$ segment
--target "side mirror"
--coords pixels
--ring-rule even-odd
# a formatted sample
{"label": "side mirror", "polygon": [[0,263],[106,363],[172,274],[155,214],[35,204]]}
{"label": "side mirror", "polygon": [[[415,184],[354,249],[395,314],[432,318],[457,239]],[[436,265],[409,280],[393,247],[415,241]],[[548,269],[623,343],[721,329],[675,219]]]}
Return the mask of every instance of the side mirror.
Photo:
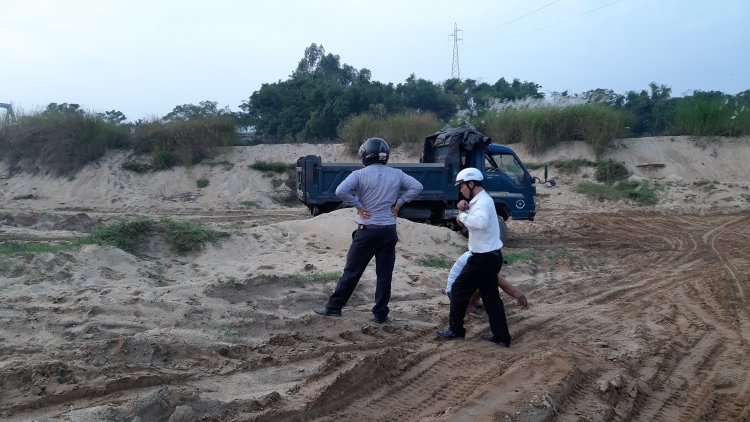
{"label": "side mirror", "polygon": [[556,187],[556,181],[554,179],[550,179],[549,181],[550,185],[554,187],[555,185]]}

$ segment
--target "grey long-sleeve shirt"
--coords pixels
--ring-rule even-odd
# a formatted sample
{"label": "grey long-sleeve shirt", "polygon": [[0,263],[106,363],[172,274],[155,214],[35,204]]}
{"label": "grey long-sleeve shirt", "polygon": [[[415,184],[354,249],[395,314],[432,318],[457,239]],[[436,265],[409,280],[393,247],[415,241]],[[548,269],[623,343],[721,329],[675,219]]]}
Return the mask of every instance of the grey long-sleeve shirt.
{"label": "grey long-sleeve shirt", "polygon": [[[423,187],[421,183],[401,170],[379,164],[372,164],[364,168],[353,172],[336,188],[336,194],[348,205],[358,208],[362,206],[371,212],[371,218],[366,220],[357,215],[355,219],[358,224],[379,225],[389,225],[396,224],[396,217],[391,216],[391,206],[397,203],[401,206],[405,203],[409,202],[422,191]],[[402,187],[407,190],[399,199],[398,194]]]}

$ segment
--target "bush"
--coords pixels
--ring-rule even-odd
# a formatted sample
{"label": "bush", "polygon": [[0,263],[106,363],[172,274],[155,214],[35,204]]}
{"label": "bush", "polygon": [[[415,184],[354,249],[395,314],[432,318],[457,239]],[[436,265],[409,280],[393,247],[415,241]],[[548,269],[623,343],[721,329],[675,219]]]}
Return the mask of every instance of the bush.
{"label": "bush", "polygon": [[0,125],[0,158],[12,166],[24,160],[30,165],[37,164],[50,169],[56,176],[65,176],[76,172],[86,164],[102,157],[108,148],[121,148],[127,146],[129,130],[127,126],[105,121],[101,115],[82,110],[76,104],[51,104],[44,111],[25,114],[17,111],[15,122]]}
{"label": "bush", "polygon": [[293,170],[296,172],[296,164],[294,163],[287,164],[287,163],[265,161],[261,160],[247,166],[251,169],[264,172],[282,173],[287,172]]}
{"label": "bush", "polygon": [[128,171],[132,171],[136,173],[141,174],[151,171],[153,168],[153,166],[148,164],[137,162],[131,161],[127,161],[122,164],[121,168]]}
{"label": "bush", "polygon": [[402,146],[408,151],[413,152],[421,151],[424,138],[443,128],[443,124],[434,113],[421,113],[413,111],[388,115],[371,113],[352,116],[343,122],[338,129],[339,136],[352,154],[357,154],[359,148],[364,141],[373,137],[379,137],[385,139],[391,148]]}
{"label": "bush", "polygon": [[153,168],[159,170],[168,169],[175,165],[191,165],[196,164],[202,160],[213,156],[217,147],[232,146],[235,136],[235,124],[232,115],[219,115],[215,116],[196,116],[188,120],[179,119],[170,121],[153,120],[137,125],[133,138],[133,148],[136,153],[153,153]]}
{"label": "bush", "polygon": [[206,242],[216,243],[221,238],[230,235],[227,233],[213,230],[189,221],[176,222],[164,217],[161,221],[165,228],[167,233],[167,240],[172,250],[182,254],[193,251],[201,250]]}
{"label": "bush", "polygon": [[153,227],[153,220],[149,219],[138,219],[131,221],[119,221],[94,230],[91,234],[73,243],[84,244],[89,244],[91,243],[112,245],[126,252],[136,255],[143,252],[144,248],[143,245],[147,240],[148,235]]}
{"label": "bush", "polygon": [[201,177],[201,178],[197,180],[197,187],[199,188],[203,188],[209,185],[209,180],[204,176]]}
{"label": "bush", "polygon": [[616,184],[602,184],[591,182],[583,182],[576,187],[576,192],[582,193],[591,197],[602,200],[616,200],[626,198],[634,200],[641,205],[652,205],[657,203],[658,199],[656,192],[660,187],[655,185],[653,186],[647,182],[629,181],[621,181]]}
{"label": "bush", "polygon": [[595,174],[595,179],[600,182],[611,184],[617,181],[624,180],[630,177],[631,173],[627,169],[623,163],[609,159],[609,160],[598,162]]}

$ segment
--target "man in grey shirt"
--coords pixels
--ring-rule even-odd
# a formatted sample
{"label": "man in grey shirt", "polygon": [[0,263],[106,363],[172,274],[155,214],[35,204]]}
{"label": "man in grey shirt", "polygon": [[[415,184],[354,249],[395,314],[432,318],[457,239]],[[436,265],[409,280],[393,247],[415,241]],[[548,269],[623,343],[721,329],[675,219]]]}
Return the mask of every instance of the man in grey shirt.
{"label": "man in grey shirt", "polygon": [[[360,148],[359,152],[365,168],[353,172],[336,188],[336,194],[347,204],[357,209],[356,221],[358,225],[348,252],[346,264],[342,275],[326,306],[313,309],[318,314],[328,316],[341,316],[341,309],[347,302],[371,259],[375,256],[377,280],[375,298],[375,305],[372,309],[375,322],[379,324],[386,322],[389,311],[388,305],[391,293],[392,273],[395,261],[395,246],[398,240],[396,232],[396,217],[402,205],[410,201],[423,190],[421,183],[401,170],[385,166],[389,157],[389,146],[382,138],[369,138]],[[407,190],[399,199],[398,195],[401,187]]]}

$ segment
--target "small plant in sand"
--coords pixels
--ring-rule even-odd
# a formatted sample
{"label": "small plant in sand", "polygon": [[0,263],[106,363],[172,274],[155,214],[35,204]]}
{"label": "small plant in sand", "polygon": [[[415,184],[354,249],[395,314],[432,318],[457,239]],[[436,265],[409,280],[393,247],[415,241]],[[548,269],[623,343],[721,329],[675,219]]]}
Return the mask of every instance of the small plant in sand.
{"label": "small plant in sand", "polygon": [[154,274],[155,279],[154,283],[156,287],[164,287],[168,285],[165,279],[166,271],[167,273],[167,268],[161,262],[157,260],[151,268],[149,268]]}
{"label": "small plant in sand", "polygon": [[333,271],[331,272],[317,272],[313,273],[293,274],[283,274],[282,277],[294,280],[314,280],[333,279],[337,279],[341,277],[342,271]]}
{"label": "small plant in sand", "polygon": [[565,248],[560,248],[555,251],[546,254],[545,256],[548,260],[552,260],[552,261],[557,259],[568,255],[568,250]]}
{"label": "small plant in sand", "polygon": [[578,158],[573,159],[557,159],[549,162],[548,165],[555,168],[562,173],[574,174],[579,173],[582,167],[593,167],[597,166],[597,163],[586,159]]}
{"label": "small plant in sand", "polygon": [[8,288],[10,286],[6,285],[0,285],[0,292],[2,292]]}
{"label": "small plant in sand", "polygon": [[609,159],[610,160],[601,161],[596,164],[597,168],[595,174],[595,179],[600,182],[607,183],[612,183],[628,179],[631,174],[630,172],[623,163]]}
{"label": "small plant in sand", "polygon": [[167,233],[167,240],[172,250],[182,254],[189,252],[201,250],[206,242],[216,243],[220,238],[230,236],[225,232],[216,231],[202,226],[196,223],[188,221],[176,222],[168,218],[163,218],[161,221],[165,228]]}
{"label": "small plant in sand", "polygon": [[132,161],[125,161],[121,166],[123,170],[131,171],[140,174],[146,173],[153,170],[153,166],[149,164]]}
{"label": "small plant in sand", "polygon": [[284,173],[292,170],[296,171],[296,164],[292,163],[286,163],[269,161],[259,160],[248,166],[251,169],[264,172],[275,173]]}
{"label": "small plant in sand", "polygon": [[209,180],[204,176],[197,180],[197,187],[199,188],[203,188],[209,185]]}
{"label": "small plant in sand", "polygon": [[189,266],[193,269],[197,268],[200,265],[196,263],[193,263]]}
{"label": "small plant in sand", "polygon": [[527,249],[517,251],[504,249],[502,253],[503,257],[503,264],[506,266],[510,266],[520,261],[525,261],[538,262],[539,257],[535,251]]}
{"label": "small plant in sand", "polygon": [[237,337],[242,335],[242,333],[239,329],[238,327],[233,324],[225,324],[221,326],[221,332],[223,336],[228,337]]}
{"label": "small plant in sand", "polygon": [[418,264],[428,267],[450,269],[454,263],[448,259],[448,258],[442,255],[435,255],[429,254],[417,260]]}
{"label": "small plant in sand", "polygon": [[0,255],[10,256],[19,255],[23,255],[43,253],[56,253],[66,249],[70,249],[72,245],[68,243],[58,244],[53,244],[38,242],[29,242],[8,241],[0,243]]}
{"label": "small plant in sand", "polygon": [[73,243],[80,244],[106,244],[114,246],[126,252],[137,255],[143,251],[143,245],[147,242],[147,238],[152,228],[154,221],[150,219],[139,219],[131,221],[123,221],[115,222],[94,230],[91,234]]}
{"label": "small plant in sand", "polygon": [[582,193],[593,198],[601,200],[617,200],[625,198],[633,200],[642,205],[652,205],[658,202],[657,191],[664,187],[644,181],[643,182],[624,180],[614,184],[602,184],[591,182],[582,182],[575,188],[576,192]]}
{"label": "small plant in sand", "polygon": [[261,205],[256,201],[251,201],[247,200],[249,201],[241,201],[240,204],[246,207],[259,208],[261,208]]}

